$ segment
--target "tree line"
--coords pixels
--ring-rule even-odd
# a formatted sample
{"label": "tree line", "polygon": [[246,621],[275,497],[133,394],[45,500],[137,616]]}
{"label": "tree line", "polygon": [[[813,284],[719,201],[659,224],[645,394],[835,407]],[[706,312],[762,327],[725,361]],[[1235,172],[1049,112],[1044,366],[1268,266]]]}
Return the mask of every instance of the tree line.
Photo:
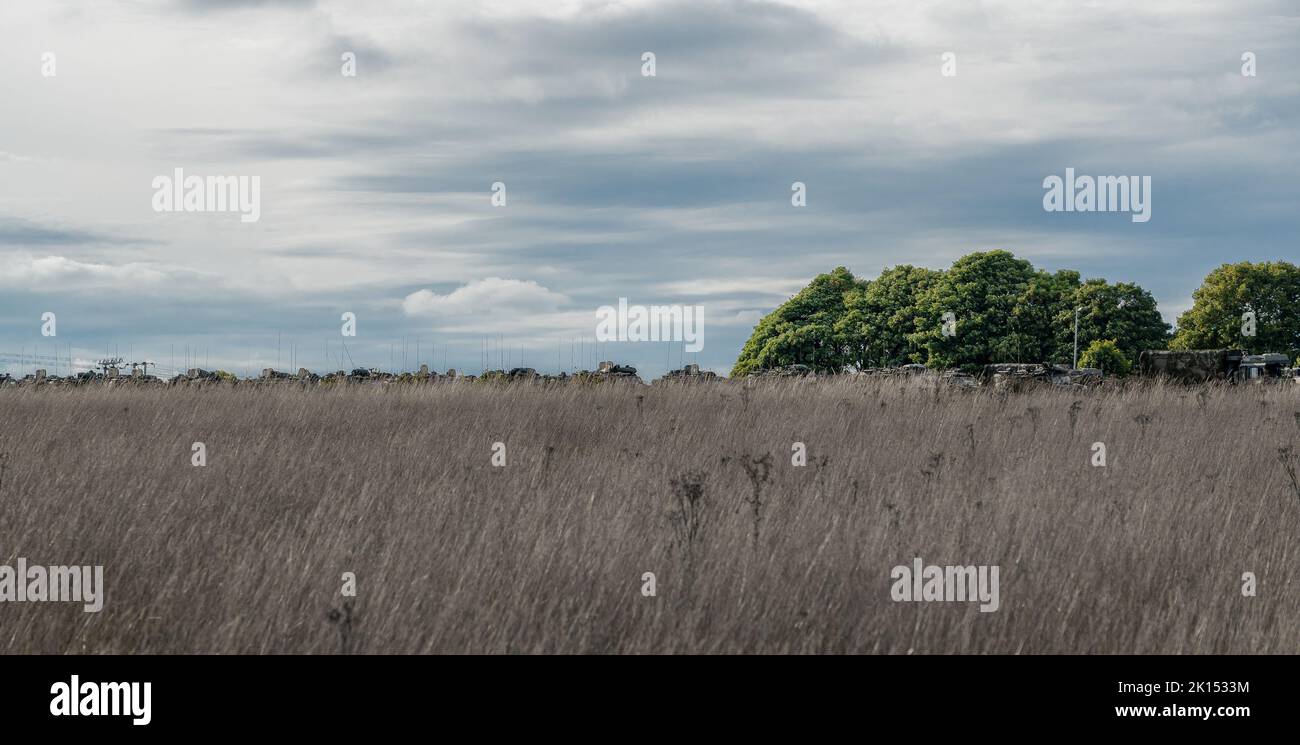
{"label": "tree line", "polygon": [[1043,271],[1005,250],[966,254],[945,271],[902,265],[887,269],[874,279],[857,278],[844,266],[815,277],[807,286],[760,321],[742,350],[730,374],[737,377],[762,369],[801,363],[822,374],[921,363],[931,367],[972,369],[995,362],[1072,363],[1075,313],[1078,308],[1078,338],[1081,366],[1101,367],[1109,373],[1125,374],[1144,349],[1240,348],[1252,353],[1284,352],[1293,357],[1300,351],[1300,268],[1287,262],[1224,264],[1211,272],[1193,296],[1193,307],[1178,317],[1176,333],[1163,319],[1151,294],[1137,284],[1084,278],[1075,270]]}

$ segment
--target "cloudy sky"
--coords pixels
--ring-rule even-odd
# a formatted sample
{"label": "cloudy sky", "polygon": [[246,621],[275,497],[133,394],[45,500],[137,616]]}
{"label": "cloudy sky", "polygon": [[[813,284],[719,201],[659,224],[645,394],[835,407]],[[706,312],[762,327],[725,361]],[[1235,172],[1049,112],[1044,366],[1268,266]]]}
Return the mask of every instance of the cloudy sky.
{"label": "cloudy sky", "polygon": [[[849,1],[517,2],[119,0],[93,3],[52,1],[0,3],[0,350],[92,360],[107,350],[182,368],[187,347],[203,365],[243,372],[291,362],[314,368],[414,366],[418,339],[421,361],[477,372],[489,338],[494,361],[552,371],[596,357],[634,364],[653,377],[681,359],[680,345],[616,343],[591,351],[597,306],[618,303],[703,305],[706,345],[692,360],[725,373],[755,322],[818,273],[842,264],[864,277],[901,262],[942,268],[969,251],[1005,248],[1049,270],[1064,268],[1150,288],[1171,322],[1209,269],[1230,260],[1300,260],[1300,6],[1290,0],[853,2]],[[1043,212],[1043,179],[1070,166],[1081,173],[1151,176],[1152,219],[1136,224],[1125,214]],[[229,213],[154,212],[152,179],[180,167],[188,174],[260,177],[261,217],[253,224]],[[358,333],[341,359],[340,315],[355,312]],[[807,207],[790,205],[794,181],[807,184]],[[40,335],[44,312],[57,314],[57,338]],[[1242,76],[1242,53],[1256,54],[1257,76]],[[506,207],[490,203],[492,183],[506,184]],[[943,53],[955,54],[956,76],[941,75]],[[642,76],[644,52],[655,53],[655,77]],[[346,51],[356,54],[356,76],[341,74]]]}

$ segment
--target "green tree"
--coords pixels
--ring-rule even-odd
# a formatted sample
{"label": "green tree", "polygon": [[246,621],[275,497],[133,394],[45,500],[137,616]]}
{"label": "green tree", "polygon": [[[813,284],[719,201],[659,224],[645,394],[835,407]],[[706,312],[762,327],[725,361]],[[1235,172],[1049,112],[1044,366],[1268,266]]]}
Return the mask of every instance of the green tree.
{"label": "green tree", "polygon": [[1131,363],[1125,352],[1120,349],[1115,340],[1107,339],[1099,339],[1092,341],[1080,356],[1080,366],[1101,369],[1105,375],[1125,376],[1131,370]]}
{"label": "green tree", "polygon": [[[1037,353],[1036,349],[1020,349],[1021,345],[1032,346],[1024,336],[1015,334],[1015,310],[1036,276],[1031,264],[1003,250],[969,254],[959,259],[918,299],[918,331],[909,337],[910,341],[928,351],[928,364],[939,367],[976,367],[990,362],[1032,360]],[[956,320],[955,333],[950,336],[943,333],[945,313],[952,313]]]}
{"label": "green tree", "polygon": [[[1072,270],[1061,270],[1053,274],[1037,270],[1014,305],[1009,336],[998,345],[1003,358],[997,361],[1048,362],[1061,361],[1057,354],[1057,337],[1061,330],[1061,318],[1072,314],[1074,300],[1081,285],[1079,272]],[[1063,359],[1068,362],[1068,355]]]}
{"label": "green tree", "polygon": [[859,284],[846,267],[838,267],[831,272],[819,275],[806,287],[761,320],[742,350],[731,372],[731,376],[738,377],[757,370],[793,364],[804,364],[821,373],[840,372],[849,362],[847,342],[836,330],[836,325],[843,317],[845,310],[845,295]]}
{"label": "green tree", "polygon": [[898,366],[910,362],[926,362],[926,350],[908,338],[917,331],[918,299],[942,276],[942,272],[907,265],[887,269],[875,280],[860,283],[845,294],[845,313],[835,327],[849,353],[849,364],[857,368]]}
{"label": "green tree", "polygon": [[[1300,348],[1300,267],[1287,262],[1273,262],[1224,264],[1212,271],[1193,295],[1193,307],[1178,317],[1178,328],[1169,346],[1176,349],[1217,348],[1241,348],[1251,353],[1282,352],[1294,355]],[[1249,311],[1255,314],[1255,336],[1243,335],[1243,315]]]}
{"label": "green tree", "polygon": [[1056,331],[1054,361],[1066,362],[1072,359],[1074,345],[1073,326],[1074,308],[1080,308],[1078,344],[1081,350],[1097,340],[1112,340],[1132,365],[1143,350],[1167,348],[1170,328],[1159,312],[1156,301],[1148,291],[1135,284],[1122,282],[1111,285],[1102,279],[1089,279],[1078,288],[1071,299],[1056,317],[1054,323]]}
{"label": "green tree", "polygon": [[[992,362],[1070,362],[1074,341],[1074,308],[1080,308],[1079,343],[1085,347],[1097,340],[1111,340],[1131,364],[1143,349],[1165,348],[1169,332],[1149,292],[1131,283],[1110,284],[1100,278],[1083,282],[1077,270],[1041,271],[1004,250],[967,254],[945,272],[904,265],[888,269],[873,281],[857,280],[844,266],[821,276],[758,323],[731,372],[736,377],[760,369],[800,363],[822,372],[920,362],[935,367],[975,367]],[[944,334],[944,317],[950,312],[955,320],[955,334]]]}

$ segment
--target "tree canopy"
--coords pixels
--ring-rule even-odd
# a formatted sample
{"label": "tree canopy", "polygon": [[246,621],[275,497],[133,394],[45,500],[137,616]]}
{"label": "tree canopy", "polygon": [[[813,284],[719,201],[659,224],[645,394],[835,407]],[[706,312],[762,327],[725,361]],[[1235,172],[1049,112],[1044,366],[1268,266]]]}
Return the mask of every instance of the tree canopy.
{"label": "tree canopy", "polygon": [[917,327],[920,297],[931,288],[942,273],[925,268],[903,265],[885,270],[875,281],[857,283],[847,291],[845,298],[845,312],[835,325],[836,332],[844,341],[849,354],[847,364],[856,368],[896,366],[922,360],[925,350],[911,338]]}
{"label": "tree canopy", "polygon": [[[1103,279],[1082,280],[1078,272],[1066,269],[1049,274],[1004,250],[968,254],[943,271],[905,265],[889,268],[874,280],[858,279],[844,266],[818,276],[806,287],[759,322],[730,373],[735,377],[760,369],[799,363],[823,373],[918,362],[935,367],[974,367],[993,362],[1071,362],[1074,343],[1074,311],[1079,308],[1079,351],[1098,340],[1110,340],[1131,364],[1142,350],[1166,347],[1170,327],[1163,321],[1149,292],[1132,283],[1110,284]],[[945,326],[946,313],[954,323]]]}
{"label": "tree canopy", "polygon": [[[1212,271],[1193,295],[1193,306],[1178,318],[1178,330],[1169,345],[1176,349],[1217,348],[1241,348],[1251,353],[1282,352],[1294,357],[1300,349],[1300,267],[1287,262],[1274,262],[1225,264]],[[1254,313],[1254,328],[1250,329],[1242,317],[1248,312]],[[1253,330],[1254,336],[1244,333]]]}
{"label": "tree canopy", "polygon": [[841,338],[836,334],[835,325],[845,314],[845,295],[858,284],[851,272],[843,266],[815,277],[809,285],[761,320],[745,345],[732,371],[732,376],[740,376],[756,370],[801,363],[820,373],[839,372],[845,367],[848,353]]}
{"label": "tree canopy", "polygon": [[[1131,364],[1135,364],[1141,351],[1148,349],[1164,349],[1169,341],[1169,326],[1163,320],[1153,296],[1148,291],[1133,283],[1108,284],[1104,280],[1094,279],[1084,282],[1075,292],[1071,306],[1079,309],[1079,352],[1096,340],[1111,340]],[[1056,359],[1070,359],[1073,351],[1072,308],[1067,308],[1057,319],[1057,344],[1054,355]]]}

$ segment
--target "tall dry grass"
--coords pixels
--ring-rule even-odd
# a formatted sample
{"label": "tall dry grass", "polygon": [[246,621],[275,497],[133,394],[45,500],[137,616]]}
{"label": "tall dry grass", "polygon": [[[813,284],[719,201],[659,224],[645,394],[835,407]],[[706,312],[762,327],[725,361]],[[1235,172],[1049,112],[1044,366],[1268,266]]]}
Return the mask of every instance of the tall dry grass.
{"label": "tall dry grass", "polygon": [[[103,564],[108,597],[102,613],[83,613],[79,604],[0,603],[0,652],[280,653],[397,652],[1275,653],[1296,651],[1300,630],[1300,488],[1286,471],[1300,459],[1300,387],[1187,388],[1147,386],[1089,391],[1047,389],[1015,394],[937,388],[922,381],[847,380],[661,388],[435,386],[417,389],[24,390],[0,392],[0,563]],[[926,563],[1000,565],[1000,611],[980,614],[973,603],[892,603],[889,570],[920,556]],[[345,607],[340,576],[350,570],[358,579],[358,596]],[[794,441],[807,443],[807,467],[789,464]],[[1095,440],[1107,444],[1108,466],[1089,465]],[[207,444],[208,466],[190,465],[194,441]],[[1258,596],[1242,597],[1242,573],[1258,576]],[[489,462],[494,441],[507,443],[507,466]],[[657,597],[641,595],[644,572],[657,575]]]}

